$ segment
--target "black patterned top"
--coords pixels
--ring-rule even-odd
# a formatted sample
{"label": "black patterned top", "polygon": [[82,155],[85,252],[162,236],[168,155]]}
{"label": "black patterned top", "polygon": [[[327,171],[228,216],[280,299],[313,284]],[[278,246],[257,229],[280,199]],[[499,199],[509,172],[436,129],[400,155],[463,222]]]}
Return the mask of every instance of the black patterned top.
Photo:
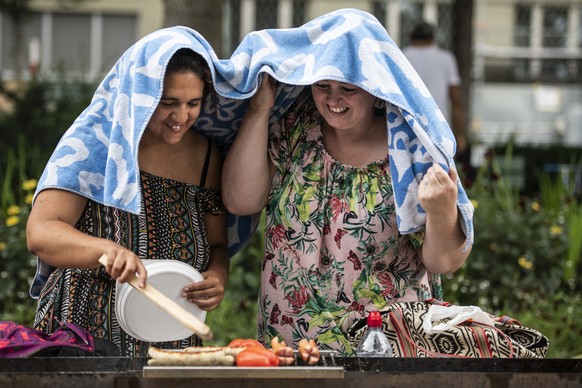
{"label": "black patterned top", "polygon": [[[89,201],[76,227],[87,234],[111,240],[133,251],[142,259],[175,259],[191,265],[199,271],[205,271],[209,260],[209,249],[204,221],[204,213],[221,214],[224,210],[220,193],[197,185],[187,184],[141,172],[142,200],[142,214],[137,215]],[[72,322],[88,330],[93,336],[109,340],[117,345],[123,356],[146,356],[149,344],[131,337],[120,328],[115,313],[115,282],[102,267],[97,269],[57,269],[51,274],[40,295],[34,325],[36,329],[51,333],[62,323]],[[182,349],[189,346],[201,346],[201,341],[196,335],[183,340],[154,344],[160,348]]]}

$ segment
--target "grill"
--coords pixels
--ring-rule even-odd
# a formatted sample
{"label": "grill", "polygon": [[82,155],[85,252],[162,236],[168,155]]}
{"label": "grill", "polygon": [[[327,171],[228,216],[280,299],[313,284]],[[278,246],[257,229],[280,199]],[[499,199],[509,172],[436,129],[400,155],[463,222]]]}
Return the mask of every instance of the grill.
{"label": "grill", "polygon": [[103,357],[34,357],[19,359],[0,359],[0,387],[38,388],[47,387],[88,388],[113,387],[156,388],[162,386],[181,388],[200,386],[206,388],[262,388],[273,384],[278,388],[293,388],[303,385],[339,388],[366,388],[377,386],[417,387],[421,386],[440,387],[482,387],[501,386],[509,388],[540,387],[579,387],[582,380],[582,359],[479,359],[383,358],[375,359],[336,357],[332,354],[323,354],[321,362],[315,366],[301,365],[272,368],[238,368],[216,367],[201,371],[197,368],[182,367],[178,368],[146,366],[148,358]]}
{"label": "grill", "polygon": [[143,377],[152,378],[235,378],[239,379],[244,378],[293,379],[343,379],[345,369],[338,365],[336,354],[332,351],[320,351],[320,359],[318,364],[312,366],[304,364],[297,352],[294,352],[295,363],[290,366],[264,367],[242,367],[234,366],[230,367],[220,366],[213,367],[205,366],[144,366],[143,371]]}

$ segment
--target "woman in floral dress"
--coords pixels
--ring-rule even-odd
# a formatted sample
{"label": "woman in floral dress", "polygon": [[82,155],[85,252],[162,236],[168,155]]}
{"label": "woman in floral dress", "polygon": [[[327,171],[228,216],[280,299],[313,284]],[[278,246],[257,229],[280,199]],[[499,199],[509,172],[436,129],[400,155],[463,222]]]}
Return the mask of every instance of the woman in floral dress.
{"label": "woman in floral dress", "polygon": [[[172,40],[166,34],[158,40],[148,38],[140,42],[142,50],[149,53],[147,66],[141,67],[122,62],[125,73],[119,76],[122,81],[103,83],[108,87],[118,85],[132,77],[161,75],[164,83],[160,101],[147,122],[139,143],[134,148],[139,165],[139,186],[141,190],[141,212],[137,215],[76,193],[73,188],[39,187],[27,226],[28,247],[32,253],[54,268],[46,280],[40,294],[34,327],[50,334],[63,323],[71,322],[88,330],[93,336],[114,342],[123,356],[146,356],[150,344],[131,337],[119,325],[114,309],[116,280],[122,282],[137,271],[142,287],[147,279],[147,273],[141,259],[165,260],[172,259],[184,262],[201,272],[204,280],[184,286],[182,296],[206,311],[213,310],[221,303],[228,280],[228,262],[226,216],[220,193],[222,158],[218,148],[205,136],[193,128],[212,83],[209,66],[202,56],[187,47],[185,38]],[[114,121],[124,126],[128,133],[130,125],[123,118],[128,109],[132,112],[131,119],[137,120],[137,107],[149,101],[144,96],[134,95],[126,102],[126,95],[118,94],[116,100],[109,101]],[[154,344],[159,348],[182,348],[201,345],[201,340],[196,335],[180,340]],[[102,122],[82,128],[88,134],[103,142]],[[78,175],[86,180],[85,185],[98,184],[93,174]],[[104,254],[108,264],[102,268],[97,260]],[[154,61],[163,56],[167,58],[164,67]],[[94,102],[104,98],[108,93],[97,93]],[[104,158],[93,163],[110,162]],[[110,118],[98,116],[104,121]],[[150,54],[157,49],[156,56]],[[127,55],[122,59],[134,58]]]}
{"label": "woman in floral dress", "polygon": [[398,301],[411,301],[442,297],[439,274],[453,272],[463,265],[470,251],[465,249],[465,237],[458,221],[456,174],[453,168],[448,172],[438,165],[430,167],[419,188],[418,199],[427,214],[426,228],[416,233],[404,236],[398,232],[387,150],[386,115],[383,102],[361,89],[350,84],[329,80],[320,81],[307,88],[281,121],[268,128],[268,117],[274,102],[274,80],[266,77],[253,97],[241,127],[225,161],[223,176],[223,199],[228,210],[236,214],[252,214],[266,207],[265,254],[261,275],[258,324],[259,339],[268,344],[275,335],[294,348],[302,338],[314,339],[322,349],[332,349],[343,355],[356,355],[348,341],[346,331],[355,321],[366,316],[368,312]]}

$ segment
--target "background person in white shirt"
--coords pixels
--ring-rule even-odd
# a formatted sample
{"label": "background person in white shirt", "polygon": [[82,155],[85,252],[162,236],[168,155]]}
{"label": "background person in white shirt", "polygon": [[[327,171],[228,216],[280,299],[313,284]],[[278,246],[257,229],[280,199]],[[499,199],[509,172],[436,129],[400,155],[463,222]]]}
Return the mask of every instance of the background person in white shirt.
{"label": "background person in white shirt", "polygon": [[435,38],[435,29],[431,24],[421,21],[413,29],[410,36],[410,46],[404,48],[403,52],[422,79],[453,130],[457,143],[457,158],[468,151],[468,147],[464,125],[465,111],[462,105],[461,90],[461,83],[456,60],[451,52],[438,47]]}

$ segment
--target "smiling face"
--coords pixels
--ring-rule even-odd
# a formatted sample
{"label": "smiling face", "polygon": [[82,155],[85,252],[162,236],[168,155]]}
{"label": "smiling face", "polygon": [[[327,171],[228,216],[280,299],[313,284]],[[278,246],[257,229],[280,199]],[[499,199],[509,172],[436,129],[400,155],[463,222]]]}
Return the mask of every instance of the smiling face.
{"label": "smiling face", "polygon": [[204,90],[204,81],[197,75],[188,71],[181,71],[167,74],[164,80],[163,94],[159,103],[146,128],[144,135],[159,142],[170,144],[175,144],[179,143],[184,135],[194,124],[200,113]]}
{"label": "smiling face", "polygon": [[374,103],[376,98],[362,89],[349,84],[330,80],[320,81],[312,85],[311,89],[315,105],[326,122],[332,127],[339,130],[346,129],[356,129],[365,126],[369,126],[374,119]]}

